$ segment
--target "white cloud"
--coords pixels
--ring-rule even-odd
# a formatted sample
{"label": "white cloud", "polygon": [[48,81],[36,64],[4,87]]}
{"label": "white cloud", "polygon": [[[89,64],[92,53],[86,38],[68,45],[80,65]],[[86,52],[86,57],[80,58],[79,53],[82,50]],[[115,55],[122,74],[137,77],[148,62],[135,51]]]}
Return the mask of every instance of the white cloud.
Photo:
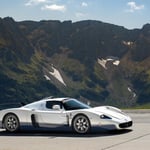
{"label": "white cloud", "polygon": [[144,9],[144,5],[138,5],[133,1],[131,1],[126,4],[130,7],[127,11],[128,12],[135,12],[133,11]]}
{"label": "white cloud", "polygon": [[51,5],[46,5],[41,8],[43,10],[47,10],[58,11],[65,12],[66,10],[66,6],[64,5],[59,5],[53,4]]}
{"label": "white cloud", "polygon": [[82,2],[81,5],[83,7],[87,7],[89,5],[85,2]]}
{"label": "white cloud", "polygon": [[49,1],[47,0],[30,0],[26,3],[24,4],[27,6],[37,5],[43,3],[47,3]]}
{"label": "white cloud", "polygon": [[80,13],[82,12],[78,12],[74,15],[78,18],[81,18],[86,16],[88,14]]}

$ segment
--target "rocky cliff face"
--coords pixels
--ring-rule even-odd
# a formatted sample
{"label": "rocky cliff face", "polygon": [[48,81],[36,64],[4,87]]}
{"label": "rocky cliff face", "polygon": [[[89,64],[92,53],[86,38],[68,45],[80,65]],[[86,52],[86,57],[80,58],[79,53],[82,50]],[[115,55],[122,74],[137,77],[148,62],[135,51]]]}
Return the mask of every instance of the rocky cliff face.
{"label": "rocky cliff face", "polygon": [[75,97],[87,102],[91,102],[93,104],[107,104],[123,106],[123,107],[134,106],[138,104],[146,104],[150,102],[149,97],[150,93],[150,25],[148,24],[144,25],[142,29],[128,30],[123,27],[105,23],[98,21],[92,21],[90,20],[73,23],[69,21],[62,22],[58,21],[42,21],[38,22],[30,21],[16,22],[11,18],[0,19],[0,75],[0,101],[3,102],[21,102],[19,101],[28,102],[33,101],[50,95],[57,96],[66,96]]}

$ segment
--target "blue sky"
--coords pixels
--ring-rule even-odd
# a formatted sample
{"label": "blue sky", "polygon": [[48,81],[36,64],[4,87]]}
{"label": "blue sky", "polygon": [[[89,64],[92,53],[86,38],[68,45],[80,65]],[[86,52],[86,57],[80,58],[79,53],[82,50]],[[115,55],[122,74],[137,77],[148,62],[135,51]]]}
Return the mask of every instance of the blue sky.
{"label": "blue sky", "polygon": [[143,24],[150,23],[150,0],[0,0],[0,17],[3,18],[8,16],[13,17],[16,21],[31,20],[37,21],[44,20],[60,20],[62,21],[67,20],[71,20],[74,22],[82,20],[97,20],[122,26],[129,29],[138,28],[142,28]]}

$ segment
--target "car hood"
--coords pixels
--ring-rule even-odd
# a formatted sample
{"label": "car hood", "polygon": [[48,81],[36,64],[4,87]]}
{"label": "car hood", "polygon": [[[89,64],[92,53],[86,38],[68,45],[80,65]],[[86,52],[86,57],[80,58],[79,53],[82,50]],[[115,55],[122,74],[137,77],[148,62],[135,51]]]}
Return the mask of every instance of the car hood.
{"label": "car hood", "polygon": [[99,107],[95,107],[91,109],[92,112],[97,114],[100,115],[104,114],[110,117],[113,117],[120,120],[131,120],[131,118],[121,110],[115,107],[109,106],[101,106]]}

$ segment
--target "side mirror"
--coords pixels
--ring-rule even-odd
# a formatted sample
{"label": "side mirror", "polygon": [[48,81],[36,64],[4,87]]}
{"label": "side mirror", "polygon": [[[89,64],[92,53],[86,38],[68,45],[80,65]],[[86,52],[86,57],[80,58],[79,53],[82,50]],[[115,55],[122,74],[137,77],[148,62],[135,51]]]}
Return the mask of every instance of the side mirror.
{"label": "side mirror", "polygon": [[52,109],[55,110],[61,110],[60,105],[53,105]]}

